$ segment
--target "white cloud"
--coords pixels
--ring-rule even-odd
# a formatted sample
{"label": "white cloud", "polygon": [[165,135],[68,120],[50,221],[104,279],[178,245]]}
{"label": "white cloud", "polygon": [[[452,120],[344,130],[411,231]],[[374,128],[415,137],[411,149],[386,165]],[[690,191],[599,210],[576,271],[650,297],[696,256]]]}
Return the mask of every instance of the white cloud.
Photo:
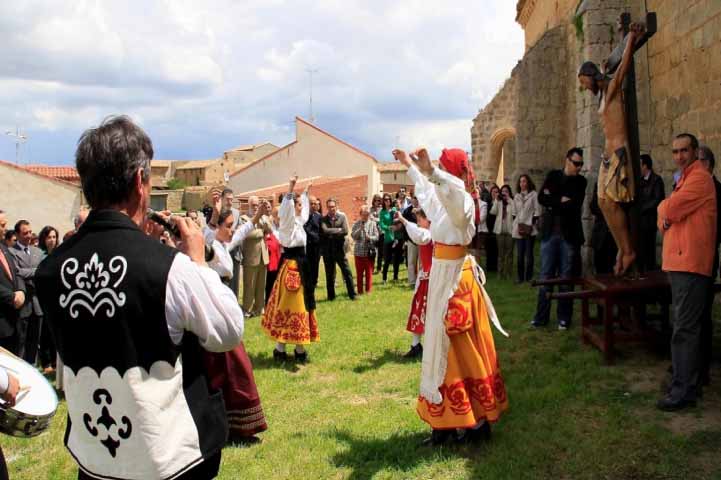
{"label": "white cloud", "polygon": [[[388,2],[381,0],[213,0],[206,2],[179,0],[104,2],[78,0],[65,2],[35,0],[0,4],[0,32],[5,46],[0,54],[0,128],[13,128],[17,122],[31,133],[33,162],[68,162],[74,153],[56,145],[72,146],[81,131],[109,114],[126,113],[139,119],[154,139],[157,155],[171,158],[210,158],[235,145],[269,140],[282,145],[293,137],[292,119],[295,115],[308,116],[308,67],[318,68],[314,78],[314,108],[318,124],[383,159],[399,135],[403,143],[421,142],[436,150],[443,146],[470,147],[470,121],[484,102],[489,100],[523,53],[522,30],[514,23],[515,3],[502,0],[492,2],[411,0]],[[14,147],[10,141],[1,141],[0,158],[12,158]]]}

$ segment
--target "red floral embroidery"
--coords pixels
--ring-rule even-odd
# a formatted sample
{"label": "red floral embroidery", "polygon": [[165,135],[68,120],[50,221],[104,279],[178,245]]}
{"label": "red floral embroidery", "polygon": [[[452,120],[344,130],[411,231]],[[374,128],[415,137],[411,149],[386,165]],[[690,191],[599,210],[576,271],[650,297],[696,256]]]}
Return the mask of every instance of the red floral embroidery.
{"label": "red floral embroidery", "polygon": [[457,294],[449,300],[448,308],[445,320],[445,324],[447,329],[448,334],[460,333],[468,329],[472,323],[472,319],[470,313],[471,293],[470,291],[465,293]]}
{"label": "red floral embroidery", "polygon": [[288,290],[292,292],[298,291],[301,286],[301,280],[299,272],[289,269],[285,277],[285,285]]}
{"label": "red floral embroidery", "polygon": [[[438,404],[433,404],[423,397],[419,395],[419,400],[425,404],[429,414],[432,417],[442,417],[445,412],[445,407],[446,403],[445,400]],[[445,399],[444,393],[446,390],[446,386],[444,385],[439,389],[443,398]]]}
{"label": "red floral embroidery", "polygon": [[450,385],[449,385],[446,391],[446,397],[450,404],[451,410],[457,415],[464,415],[471,411],[471,403],[463,380]]}
{"label": "red floral embroidery", "polygon": [[505,383],[499,371],[494,378],[494,391],[496,399],[499,403],[505,403],[507,400],[507,395],[505,387]]}

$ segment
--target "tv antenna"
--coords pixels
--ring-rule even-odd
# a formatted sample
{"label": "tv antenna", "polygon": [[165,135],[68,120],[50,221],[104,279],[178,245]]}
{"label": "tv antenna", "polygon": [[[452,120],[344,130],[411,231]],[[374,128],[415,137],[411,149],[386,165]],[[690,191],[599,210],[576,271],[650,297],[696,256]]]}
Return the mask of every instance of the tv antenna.
{"label": "tv antenna", "polygon": [[16,146],[16,164],[20,165],[19,164],[20,149],[20,145],[26,142],[30,138],[26,135],[20,133],[19,127],[16,126],[16,130],[14,133],[10,130],[5,131],[6,135],[12,137]]}

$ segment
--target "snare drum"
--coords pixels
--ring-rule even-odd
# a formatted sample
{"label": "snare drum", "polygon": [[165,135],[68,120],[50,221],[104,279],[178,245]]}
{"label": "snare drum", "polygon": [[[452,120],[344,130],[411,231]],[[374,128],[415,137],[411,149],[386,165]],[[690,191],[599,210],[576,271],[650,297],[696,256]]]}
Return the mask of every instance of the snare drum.
{"label": "snare drum", "polygon": [[41,373],[36,370],[33,366],[4,349],[0,348],[0,367],[4,368],[18,379],[21,389],[16,398],[16,404],[12,407],[7,406],[0,399],[0,431],[7,434],[18,437],[32,437],[38,435],[48,428],[58,406],[58,399],[54,389]]}

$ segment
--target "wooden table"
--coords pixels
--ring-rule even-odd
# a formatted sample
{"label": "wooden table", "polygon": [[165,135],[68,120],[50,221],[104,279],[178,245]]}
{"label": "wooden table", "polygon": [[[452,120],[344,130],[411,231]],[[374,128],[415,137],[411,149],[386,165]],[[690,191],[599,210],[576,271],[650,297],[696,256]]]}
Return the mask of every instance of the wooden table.
{"label": "wooden table", "polygon": [[[564,285],[580,286],[580,290],[565,292],[548,293],[550,299],[562,299],[581,300],[582,304],[581,336],[583,342],[597,347],[603,354],[606,364],[614,363],[614,347],[619,342],[647,342],[667,334],[669,329],[669,312],[671,301],[671,290],[667,275],[663,272],[651,272],[637,279],[604,275],[571,279],[556,279],[533,282],[537,285],[557,286]],[[661,329],[650,329],[648,323],[653,319],[661,321]],[[647,307],[651,305],[660,305],[660,313],[650,314]],[[595,315],[591,313],[591,304],[596,304]]]}

